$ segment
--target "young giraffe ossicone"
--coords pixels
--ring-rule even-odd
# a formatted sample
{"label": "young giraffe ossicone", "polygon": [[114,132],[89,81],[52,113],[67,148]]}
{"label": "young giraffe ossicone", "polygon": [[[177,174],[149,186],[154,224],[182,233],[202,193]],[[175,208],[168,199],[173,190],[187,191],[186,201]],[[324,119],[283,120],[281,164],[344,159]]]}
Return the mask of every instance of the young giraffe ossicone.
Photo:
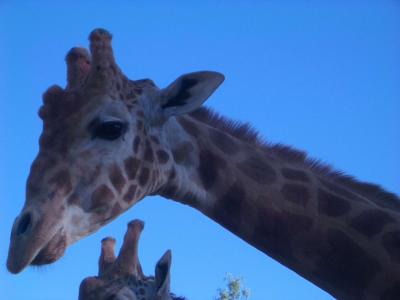
{"label": "young giraffe ossicone", "polygon": [[246,125],[230,121],[200,106],[224,80],[223,75],[215,72],[196,72],[181,76],[166,88],[160,89],[150,80],[131,81],[121,72],[114,59],[111,43],[111,36],[106,30],[98,29],[90,34],[90,57],[86,50],[79,48],[72,49],[67,56],[67,87],[52,86],[44,95],[42,108],[39,113],[44,122],[44,128],[40,140],[40,151],[31,168],[27,184],[26,202],[12,229],[7,265],[10,272],[18,273],[28,265],[49,264],[62,256],[67,246],[97,230],[148,195],[157,194],[194,207],[241,238],[337,298],[358,299],[391,299],[400,295],[400,201],[398,197],[376,185],[360,182],[306,157],[305,153],[284,146],[265,143]]}
{"label": "young giraffe ossicone", "polygon": [[90,277],[83,280],[80,286],[79,293],[79,300],[106,300],[110,299],[117,300],[184,300],[184,298],[176,296],[170,293],[170,280],[171,250],[166,251],[157,263],[155,269],[155,276],[144,276],[138,256],[138,244],[141,233],[144,227],[144,223],[139,220],[134,220],[129,223],[118,257],[115,256],[114,248],[116,242],[114,238],[106,238],[101,241],[101,252],[99,260],[99,269],[98,276]]}

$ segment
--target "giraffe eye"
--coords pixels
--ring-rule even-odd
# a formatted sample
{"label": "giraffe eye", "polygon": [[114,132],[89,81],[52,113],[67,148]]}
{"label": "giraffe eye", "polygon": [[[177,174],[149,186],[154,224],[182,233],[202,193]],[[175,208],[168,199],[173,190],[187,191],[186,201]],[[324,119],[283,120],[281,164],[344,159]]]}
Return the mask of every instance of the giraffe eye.
{"label": "giraffe eye", "polygon": [[126,124],[122,122],[116,121],[109,121],[101,123],[100,123],[92,129],[92,138],[98,138],[106,140],[114,140],[120,137],[126,130]]}

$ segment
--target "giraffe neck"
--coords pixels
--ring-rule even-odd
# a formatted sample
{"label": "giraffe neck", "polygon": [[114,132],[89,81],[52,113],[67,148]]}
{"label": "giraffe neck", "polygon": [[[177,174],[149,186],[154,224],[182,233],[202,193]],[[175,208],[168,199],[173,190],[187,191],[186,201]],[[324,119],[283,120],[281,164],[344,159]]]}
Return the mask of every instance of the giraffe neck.
{"label": "giraffe neck", "polygon": [[[224,126],[216,127],[209,123],[201,121],[193,116],[178,117],[167,124],[165,135],[173,154],[174,164],[167,182],[158,192],[162,196],[187,204],[197,209],[255,247],[338,298],[379,297],[400,291],[400,228],[398,207],[381,207],[366,197],[355,181],[353,189],[337,180],[322,168],[302,163],[297,152],[287,155],[285,148],[263,148],[248,136],[246,141],[221,130]],[[250,135],[243,126],[243,135]],[[226,124],[228,132],[231,125]]]}

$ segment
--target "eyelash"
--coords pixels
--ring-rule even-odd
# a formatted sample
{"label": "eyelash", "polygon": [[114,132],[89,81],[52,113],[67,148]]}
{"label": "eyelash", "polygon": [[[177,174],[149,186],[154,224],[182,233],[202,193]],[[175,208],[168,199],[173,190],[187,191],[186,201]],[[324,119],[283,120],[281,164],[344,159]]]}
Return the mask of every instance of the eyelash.
{"label": "eyelash", "polygon": [[106,121],[108,122],[103,122],[89,126],[89,128],[92,127],[91,132],[92,136],[92,140],[97,138],[105,140],[111,140],[109,141],[115,140],[121,137],[126,131],[127,126],[126,123],[119,121]]}

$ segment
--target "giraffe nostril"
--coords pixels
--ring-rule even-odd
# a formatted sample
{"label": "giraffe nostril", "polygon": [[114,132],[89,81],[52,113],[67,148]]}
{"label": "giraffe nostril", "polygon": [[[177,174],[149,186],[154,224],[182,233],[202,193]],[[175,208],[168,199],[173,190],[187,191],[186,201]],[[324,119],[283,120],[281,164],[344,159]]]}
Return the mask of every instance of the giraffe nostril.
{"label": "giraffe nostril", "polygon": [[27,231],[31,224],[31,215],[30,213],[26,213],[21,219],[18,225],[17,230],[17,235],[21,235],[25,233]]}

